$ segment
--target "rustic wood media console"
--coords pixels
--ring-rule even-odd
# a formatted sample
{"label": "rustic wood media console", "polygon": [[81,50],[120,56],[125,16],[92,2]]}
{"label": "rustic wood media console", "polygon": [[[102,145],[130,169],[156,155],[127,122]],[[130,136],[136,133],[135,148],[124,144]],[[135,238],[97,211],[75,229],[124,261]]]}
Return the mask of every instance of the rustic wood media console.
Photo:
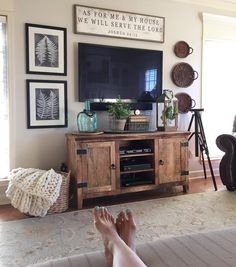
{"label": "rustic wood media console", "polygon": [[81,209],[83,205],[83,199],[134,192],[157,189],[161,185],[183,185],[183,192],[187,192],[189,183],[188,156],[188,139],[189,132],[148,132],[146,133],[130,133],[116,134],[106,133],[95,135],[67,134],[68,162],[68,167],[71,171],[71,175],[77,200],[77,208]]}

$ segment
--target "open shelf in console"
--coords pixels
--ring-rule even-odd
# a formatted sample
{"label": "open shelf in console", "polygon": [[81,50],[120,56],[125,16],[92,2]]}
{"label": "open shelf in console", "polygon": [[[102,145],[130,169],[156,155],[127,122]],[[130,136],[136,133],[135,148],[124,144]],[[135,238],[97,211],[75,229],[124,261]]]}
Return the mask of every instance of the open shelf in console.
{"label": "open shelf in console", "polygon": [[120,184],[121,187],[127,187],[141,185],[154,184],[154,174],[153,170],[149,170],[137,172],[122,173],[121,175]]}
{"label": "open shelf in console", "polygon": [[119,150],[120,154],[120,187],[127,187],[132,186],[153,184],[155,183],[154,158],[154,139],[148,140],[126,140],[120,142]]}
{"label": "open shelf in console", "polygon": [[137,157],[152,156],[155,154],[151,152],[152,153],[144,153],[130,154],[120,155],[120,159],[125,158]]}

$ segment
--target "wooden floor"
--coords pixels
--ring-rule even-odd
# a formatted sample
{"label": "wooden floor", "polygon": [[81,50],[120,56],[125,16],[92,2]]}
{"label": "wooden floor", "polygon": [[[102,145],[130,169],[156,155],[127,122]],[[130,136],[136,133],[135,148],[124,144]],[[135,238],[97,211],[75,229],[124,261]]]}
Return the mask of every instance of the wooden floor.
{"label": "wooden floor", "polygon": [[[172,196],[179,195],[183,194],[182,187],[174,187],[167,190],[163,190],[159,192],[155,191],[146,192],[140,193],[136,193],[118,196],[112,197],[107,197],[99,198],[91,200],[84,200],[84,209],[90,208],[96,205],[102,206],[103,205],[105,206],[114,204],[125,203],[132,201],[138,201],[156,198],[167,197]],[[211,178],[206,179],[191,179],[188,194],[203,192],[215,191]],[[5,221],[16,220],[25,218],[29,217],[21,213],[10,205],[4,205],[0,207],[0,221]],[[225,190],[225,186],[223,185],[220,178],[216,176],[216,179],[218,190]]]}

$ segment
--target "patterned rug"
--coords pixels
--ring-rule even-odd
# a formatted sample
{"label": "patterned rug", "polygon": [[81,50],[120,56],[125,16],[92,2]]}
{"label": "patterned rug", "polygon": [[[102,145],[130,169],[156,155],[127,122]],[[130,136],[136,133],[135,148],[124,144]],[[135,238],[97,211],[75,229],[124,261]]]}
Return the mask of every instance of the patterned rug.
{"label": "patterned rug", "polygon": [[[20,220],[0,223],[0,266],[19,267],[38,262],[42,262],[48,259],[55,258],[68,255],[79,254],[103,249],[100,237],[94,230],[92,223],[91,209],[58,214],[49,215],[43,218],[31,218]],[[115,216],[123,209],[129,208],[132,209],[135,215],[137,224],[137,243],[141,243],[152,240],[196,232],[201,232],[210,230],[228,228],[236,226],[236,192],[221,191],[193,194],[189,194],[165,198],[116,205],[108,207],[109,211]]]}

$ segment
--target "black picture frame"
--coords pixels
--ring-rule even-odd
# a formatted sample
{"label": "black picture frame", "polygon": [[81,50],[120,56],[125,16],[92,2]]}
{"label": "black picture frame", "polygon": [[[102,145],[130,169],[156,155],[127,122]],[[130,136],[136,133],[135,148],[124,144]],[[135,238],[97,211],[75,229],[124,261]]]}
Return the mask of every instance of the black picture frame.
{"label": "black picture frame", "polygon": [[26,73],[31,74],[36,74],[59,75],[67,75],[67,29],[65,28],[44,25],[25,23],[26,45]]}
{"label": "black picture frame", "polygon": [[40,80],[26,79],[27,99],[27,128],[57,128],[68,127],[67,95],[67,81],[44,80]]}

